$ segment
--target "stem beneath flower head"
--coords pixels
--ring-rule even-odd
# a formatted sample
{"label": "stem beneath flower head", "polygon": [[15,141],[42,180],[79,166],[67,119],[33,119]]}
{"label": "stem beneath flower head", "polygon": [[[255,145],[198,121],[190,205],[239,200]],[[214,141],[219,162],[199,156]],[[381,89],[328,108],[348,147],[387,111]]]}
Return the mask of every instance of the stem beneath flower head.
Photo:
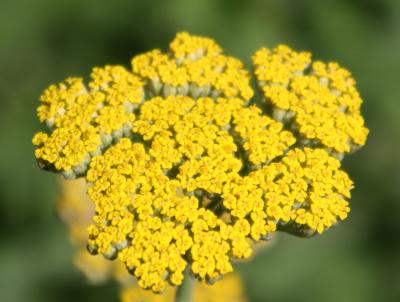
{"label": "stem beneath flower head", "polygon": [[184,275],[184,278],[180,286],[177,287],[175,298],[175,302],[192,302],[194,280],[195,279],[190,276],[189,272],[189,268],[186,268]]}

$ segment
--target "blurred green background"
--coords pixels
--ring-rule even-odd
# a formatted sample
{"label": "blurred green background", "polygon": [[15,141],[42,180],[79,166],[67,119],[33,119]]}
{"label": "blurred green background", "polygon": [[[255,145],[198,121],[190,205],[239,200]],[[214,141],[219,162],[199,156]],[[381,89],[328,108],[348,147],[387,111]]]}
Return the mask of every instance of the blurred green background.
{"label": "blurred green background", "polygon": [[338,61],[353,72],[364,100],[363,112],[371,132],[366,146],[356,154],[345,159],[343,164],[357,185],[353,192],[351,216],[340,226],[310,240],[294,238],[284,234],[276,237],[271,248],[257,255],[251,263],[237,265],[244,279],[249,300],[273,302],[290,301],[324,302],[337,301],[400,301],[400,163],[399,159],[400,123],[400,0],[353,0],[317,1],[313,0],[239,1],[228,0],[116,1],[101,1],[1,0],[0,5],[0,276],[0,302],[95,301],[117,301],[115,284],[92,288],[71,262],[72,250],[65,227],[55,215],[55,203],[58,195],[55,176],[37,169],[30,138],[40,128],[35,111],[39,96],[44,88],[69,76],[88,76],[91,67],[114,63],[128,65],[133,55],[156,47],[165,49],[177,31],[186,30],[194,34],[210,36],[223,46],[227,54],[239,56],[248,64],[251,53],[263,45],[272,47],[279,43],[286,43],[296,49],[311,50],[317,59]]}

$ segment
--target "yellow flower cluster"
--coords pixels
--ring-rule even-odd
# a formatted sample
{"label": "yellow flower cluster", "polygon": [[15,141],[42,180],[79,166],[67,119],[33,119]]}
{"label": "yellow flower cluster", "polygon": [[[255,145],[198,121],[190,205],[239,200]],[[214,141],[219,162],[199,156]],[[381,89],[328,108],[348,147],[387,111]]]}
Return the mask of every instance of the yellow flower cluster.
{"label": "yellow flower cluster", "polygon": [[246,101],[250,99],[253,95],[253,91],[249,83],[250,79],[249,73],[244,69],[241,61],[235,58],[223,55],[222,50],[213,40],[189,35],[188,33],[179,33],[170,45],[171,52],[166,54],[157,49],[135,57],[132,59],[133,72],[145,80],[152,95],[161,95],[165,96],[176,95],[189,95],[194,98],[204,96],[234,98],[232,97],[241,98]]}
{"label": "yellow flower cluster", "polygon": [[[161,291],[166,286],[165,279],[176,285],[181,284],[188,257],[192,262],[191,271],[201,279],[212,280],[232,270],[231,258],[248,258],[252,252],[247,239],[252,221],[245,220],[245,215],[239,216],[225,210],[225,220],[211,210],[222,206],[221,195],[224,191],[229,192],[232,181],[241,177],[239,173],[243,167],[243,162],[237,155],[237,146],[231,132],[237,132],[239,137],[251,142],[243,148],[249,151],[250,157],[268,150],[268,155],[260,154],[263,160],[257,159],[260,163],[278,156],[296,140],[290,133],[282,130],[281,124],[261,115],[255,107],[244,108],[240,99],[200,98],[195,101],[187,96],[170,96],[166,98],[155,97],[142,104],[137,120],[133,124],[133,131],[141,137],[144,143],[135,143],[128,139],[122,139],[103,154],[93,159],[87,174],[87,180],[94,185],[89,188],[89,195],[96,206],[95,226],[90,229],[90,248],[112,258],[119,252],[119,257],[139,279],[139,285],[146,288],[150,287],[155,291]],[[262,215],[257,221],[259,228],[265,227],[265,211],[260,203]],[[266,136],[257,138],[261,134]]]}
{"label": "yellow flower cluster", "polygon": [[332,226],[339,220],[344,220],[350,210],[346,198],[350,198],[350,191],[352,187],[352,182],[344,171],[340,170],[340,161],[330,156],[325,150],[307,148],[303,150],[296,148],[287,153],[280,162],[274,163],[259,170],[250,173],[248,177],[253,178],[254,183],[258,183],[263,192],[263,198],[266,202],[265,209],[268,219],[278,221],[278,226],[293,225],[297,228],[315,230],[319,233]]}
{"label": "yellow flower cluster", "polygon": [[271,51],[264,47],[253,55],[253,63],[255,67],[255,74],[266,101],[272,108],[274,118],[289,124],[294,132],[298,132],[301,137],[303,144],[313,146],[318,145],[326,148],[338,156],[354,151],[364,144],[369,130],[364,127],[364,121],[360,113],[360,106],[362,101],[355,87],[355,81],[351,76],[350,72],[335,63],[325,63],[318,61],[311,63],[311,54],[306,52],[297,53],[286,46],[281,45]]}
{"label": "yellow flower cluster", "polygon": [[81,78],[69,78],[58,85],[51,85],[43,94],[40,99],[42,104],[38,109],[38,114],[40,121],[45,123],[51,130],[51,136],[45,132],[38,132],[33,139],[33,144],[39,147],[35,151],[35,156],[42,165],[50,165],[55,169],[62,172],[66,178],[72,178],[84,174],[92,157],[97,155],[114,140],[118,140],[121,136],[130,135],[131,124],[135,118],[133,111],[136,106],[142,102],[144,93],[141,80],[121,66],[107,66],[103,68],[94,68],[89,83],[89,91]]}
{"label": "yellow flower cluster", "polygon": [[348,72],[332,64],[315,63],[309,75],[303,74],[310,62],[310,54],[296,53],[281,45],[273,52],[263,49],[254,55],[255,73],[269,106],[260,106],[252,100],[253,91],[249,83],[250,75],[239,60],[223,55],[220,47],[212,40],[180,32],[170,46],[170,53],[164,54],[158,49],[133,57],[131,72],[119,67],[94,68],[88,90],[80,79],[71,79],[44,92],[38,118],[50,127],[50,134],[41,132],[34,137],[37,159],[42,166],[60,172],[67,177],[85,176],[88,186],[88,194],[94,205],[93,224],[89,226],[88,250],[93,254],[99,253],[110,259],[118,258],[137,279],[139,287],[162,293],[170,285],[182,284],[185,269],[198,279],[212,283],[233,269],[233,261],[251,257],[253,243],[268,239],[277,229],[301,236],[308,236],[320,233],[346,218],[349,211],[348,201],[352,184],[346,173],[340,170],[340,161],[332,156],[351,151],[363,144],[367,133],[359,112],[361,101]]}
{"label": "yellow flower cluster", "polygon": [[[71,181],[60,179],[61,197],[58,202],[58,213],[64,222],[67,224],[71,239],[77,249],[74,258],[74,263],[87,278],[89,282],[97,285],[105,282],[112,278],[116,280],[120,289],[120,298],[121,302],[134,302],[138,301],[151,302],[170,302],[174,301],[175,293],[175,288],[171,286],[167,287],[163,295],[156,295],[150,291],[146,291],[142,289],[134,282],[120,262],[111,262],[106,260],[100,256],[93,256],[86,252],[87,228],[90,224],[94,211],[93,205],[86,193],[87,185],[84,179],[71,180]],[[193,296],[194,302],[220,302],[224,301],[239,302],[245,302],[246,300],[241,279],[237,273],[227,275],[223,280],[212,286],[199,282],[194,285],[194,291]]]}
{"label": "yellow flower cluster", "polygon": [[255,106],[251,106],[251,107],[240,110],[235,116],[234,122],[235,126],[235,130],[245,151],[247,152],[249,161],[253,165],[259,165],[269,162],[278,156],[283,154],[285,150],[297,141],[291,132],[283,130],[283,124],[275,121],[267,116],[261,114],[261,110]]}

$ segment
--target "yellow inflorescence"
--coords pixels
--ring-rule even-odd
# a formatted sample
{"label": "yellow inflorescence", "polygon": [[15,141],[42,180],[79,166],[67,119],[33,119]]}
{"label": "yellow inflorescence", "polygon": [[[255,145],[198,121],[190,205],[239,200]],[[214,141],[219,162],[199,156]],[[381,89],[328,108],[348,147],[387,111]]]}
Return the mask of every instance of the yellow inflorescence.
{"label": "yellow inflorescence", "polygon": [[367,132],[359,111],[361,101],[348,72],[334,64],[313,63],[311,72],[304,73],[311,61],[309,53],[297,53],[282,45],[272,52],[264,48],[254,55],[255,73],[269,106],[252,101],[253,91],[249,83],[249,75],[239,60],[223,55],[220,47],[210,39],[179,33],[170,46],[170,54],[156,50],[134,57],[132,73],[118,66],[93,69],[91,81],[86,89],[81,79],[70,79],[45,91],[39,111],[39,119],[50,127],[50,134],[40,132],[34,138],[37,159],[45,167],[61,172],[67,177],[85,176],[89,187],[88,194],[95,207],[89,231],[88,249],[92,253],[99,253],[110,259],[118,258],[137,279],[139,287],[160,292],[172,285],[181,285],[186,269],[196,278],[211,283],[232,270],[234,260],[249,258],[253,252],[252,243],[267,239],[278,229],[302,236],[320,233],[346,218],[349,211],[348,201],[352,184],[346,173],[340,170],[340,154],[352,151],[364,143]]}
{"label": "yellow inflorescence", "polygon": [[161,95],[165,96],[176,95],[189,95],[194,98],[205,96],[233,98],[240,98],[247,102],[253,95],[253,91],[250,85],[250,74],[243,67],[243,63],[235,58],[226,56],[222,54],[222,49],[213,41],[209,39],[191,36],[186,33],[180,33],[170,45],[171,50],[171,54],[165,54],[158,50],[154,50],[144,54],[134,57],[132,61],[133,72],[144,79],[145,79],[150,91],[154,95]]}
{"label": "yellow inflorescence", "polygon": [[263,48],[255,53],[253,57],[253,62],[255,66],[255,74],[267,102],[272,105],[274,117],[279,120],[291,124],[292,129],[301,135],[304,143],[311,145],[319,144],[339,155],[353,151],[364,144],[369,130],[364,127],[364,121],[360,113],[360,106],[362,101],[355,87],[355,81],[351,76],[350,72],[335,63],[325,63],[318,61],[311,63],[311,54],[304,52],[297,53],[286,46],[280,45],[272,51]]}
{"label": "yellow inflorescence", "polygon": [[[168,302],[174,301],[175,292],[175,288],[171,286],[167,287],[163,295],[156,295],[150,291],[146,291],[142,289],[134,282],[120,262],[110,262],[100,256],[93,256],[86,252],[87,228],[91,224],[91,219],[94,213],[94,208],[86,193],[87,185],[83,179],[79,179],[70,181],[60,179],[61,195],[59,202],[58,213],[62,219],[67,225],[72,241],[77,249],[74,258],[74,263],[90,282],[97,285],[106,281],[112,278],[116,280],[120,288],[120,298],[121,302],[134,302],[138,301],[151,302],[163,301]],[[213,286],[202,283],[196,283],[194,287],[193,300],[199,302],[213,302],[227,301],[238,302],[245,301],[243,286],[240,278],[238,274],[229,274],[222,280]]]}
{"label": "yellow inflorescence", "polygon": [[207,38],[197,36],[193,36],[185,32],[177,34],[174,40],[170,43],[170,47],[171,51],[176,59],[181,60],[189,59],[194,60],[205,55],[210,57],[218,55],[222,53],[222,49],[214,40]]}
{"label": "yellow inflorescence", "polygon": [[[143,136],[144,144],[133,143],[128,139],[123,139],[100,156],[93,158],[86,179],[94,185],[89,190],[89,195],[96,205],[95,227],[90,227],[91,248],[112,258],[119,251],[119,257],[139,279],[139,285],[146,288],[150,287],[155,291],[162,291],[167,280],[176,285],[181,283],[187,263],[185,256],[192,259],[191,271],[201,279],[212,280],[232,270],[231,258],[247,258],[252,254],[248,239],[252,221],[232,216],[225,220],[214,213],[210,204],[221,207],[220,194],[229,189],[229,183],[240,177],[239,172],[243,167],[242,160],[236,156],[237,146],[231,132],[236,131],[244,138],[252,141],[249,151],[262,149],[266,141],[255,139],[261,132],[269,141],[270,159],[282,154],[284,149],[296,140],[290,135],[276,135],[279,123],[268,119],[264,120],[255,108],[243,108],[241,100],[200,98],[196,101],[187,96],[171,96],[165,99],[156,96],[141,106],[139,116],[133,125],[133,131]],[[252,119],[260,121],[247,129],[239,129],[243,122],[250,123]],[[267,230],[264,213],[256,222]],[[172,167],[176,167],[175,175],[171,177]],[[276,129],[271,129],[270,125],[274,125]]]}
{"label": "yellow inflorescence", "polygon": [[248,154],[250,162],[255,165],[259,165],[271,161],[276,157],[283,154],[285,150],[297,141],[291,132],[283,130],[283,124],[275,121],[267,116],[261,114],[261,110],[255,106],[251,106],[251,107],[238,111],[235,115],[234,123],[236,132],[243,144],[243,148]]}
{"label": "yellow inflorescence", "polygon": [[347,174],[340,169],[340,162],[321,149],[313,149],[307,148],[303,150],[296,148],[287,153],[279,163],[273,163],[249,174],[249,178],[253,179],[263,191],[263,198],[265,202],[265,210],[268,218],[277,221],[282,225],[293,224],[300,228],[315,230],[319,233],[332,226],[339,220],[344,220],[350,210],[346,198],[350,198],[350,191],[352,187],[352,183]]}
{"label": "yellow inflorescence", "polygon": [[38,109],[38,115],[41,122],[45,122],[51,130],[51,135],[40,131],[33,139],[33,144],[39,147],[35,151],[36,158],[44,163],[53,165],[56,170],[61,171],[68,177],[73,177],[84,173],[91,158],[100,153],[102,149],[114,140],[118,139],[130,131],[132,121],[136,120],[132,110],[143,101],[143,92],[141,80],[129,72],[122,66],[107,66],[103,68],[94,68],[89,84],[90,90],[88,90],[80,78],[69,78],[59,85],[52,85],[44,92],[40,99],[42,104]]}

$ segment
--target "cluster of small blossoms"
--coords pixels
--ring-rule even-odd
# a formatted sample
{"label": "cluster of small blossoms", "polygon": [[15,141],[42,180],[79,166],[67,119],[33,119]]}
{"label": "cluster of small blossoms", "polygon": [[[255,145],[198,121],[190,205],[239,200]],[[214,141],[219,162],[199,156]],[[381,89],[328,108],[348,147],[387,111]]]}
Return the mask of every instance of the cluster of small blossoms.
{"label": "cluster of small blossoms", "polygon": [[323,147],[337,157],[342,158],[344,154],[356,150],[365,143],[368,133],[368,129],[364,127],[364,121],[360,113],[360,108],[362,101],[349,71],[332,62],[326,63],[319,61],[311,62],[311,54],[307,52],[296,52],[281,44],[273,50],[263,48],[255,53],[253,57],[253,62],[255,69],[255,75],[264,97],[264,101],[268,104],[272,112],[273,117],[287,125],[293,132],[297,133],[303,145]]}
{"label": "cluster of small blossoms", "polygon": [[124,136],[130,136],[132,123],[135,119],[134,109],[143,101],[144,93],[142,80],[121,66],[107,66],[103,68],[94,68],[91,76],[91,80],[87,87],[81,78],[69,78],[57,85],[51,85],[40,98],[41,105],[38,109],[39,120],[47,125],[51,133],[39,132],[33,137],[33,144],[39,147],[35,151],[35,155],[40,165],[44,167],[50,167],[60,172],[67,178],[75,178],[80,175],[84,175],[92,158],[100,154],[113,142]]}
{"label": "cluster of small blossoms", "polygon": [[[67,225],[70,237],[76,249],[74,258],[74,262],[77,267],[85,276],[90,283],[94,285],[99,285],[113,279],[117,282],[119,289],[120,302],[135,302],[139,301],[148,302],[170,302],[174,301],[175,293],[175,287],[168,286],[163,295],[157,295],[150,291],[146,291],[140,288],[132,277],[130,276],[121,262],[114,262],[108,261],[99,255],[95,256],[89,254],[86,249],[87,233],[87,228],[91,223],[92,217],[94,213],[94,207],[86,192],[87,185],[84,179],[68,180],[61,179],[59,180],[61,192],[61,196],[58,201],[58,213],[65,224]],[[236,302],[243,302],[247,301],[244,294],[243,284],[238,274],[234,273],[229,275],[215,285],[211,286],[203,282],[198,282],[194,285],[193,302],[223,302],[227,301]]]}
{"label": "cluster of small blossoms", "polygon": [[195,99],[202,96],[209,96],[213,98],[220,97],[231,98],[236,97],[245,100],[249,100],[253,95],[253,91],[248,81],[250,76],[248,72],[243,67],[243,63],[239,60],[235,58],[223,55],[222,50],[213,40],[206,38],[192,36],[187,33],[178,33],[175,39],[170,45],[170,53],[163,53],[157,49],[137,56],[132,59],[133,72],[139,76],[145,81],[148,92],[152,96],[188,95]]}
{"label": "cluster of small blossoms", "polygon": [[250,75],[239,60],[223,55],[220,47],[212,40],[180,32],[171,44],[169,54],[156,50],[134,57],[132,61],[132,72],[120,67],[95,68],[87,89],[81,80],[71,79],[44,92],[38,118],[50,127],[50,134],[42,132],[34,137],[37,159],[43,167],[60,172],[67,177],[85,176],[88,186],[88,195],[94,206],[93,224],[89,228],[88,250],[122,262],[130,273],[136,277],[141,288],[162,292],[169,285],[181,285],[185,269],[198,279],[212,283],[233,270],[233,261],[251,257],[254,243],[269,239],[274,232],[281,230],[300,236],[309,236],[323,232],[346,218],[349,211],[348,201],[353,184],[346,173],[340,169],[340,160],[344,154],[359,148],[365,141],[368,131],[359,112],[361,101],[350,74],[336,64],[315,62],[309,72],[310,54],[296,53],[283,45],[272,52],[263,48],[254,55],[255,75],[264,98],[262,103],[253,100]]}

